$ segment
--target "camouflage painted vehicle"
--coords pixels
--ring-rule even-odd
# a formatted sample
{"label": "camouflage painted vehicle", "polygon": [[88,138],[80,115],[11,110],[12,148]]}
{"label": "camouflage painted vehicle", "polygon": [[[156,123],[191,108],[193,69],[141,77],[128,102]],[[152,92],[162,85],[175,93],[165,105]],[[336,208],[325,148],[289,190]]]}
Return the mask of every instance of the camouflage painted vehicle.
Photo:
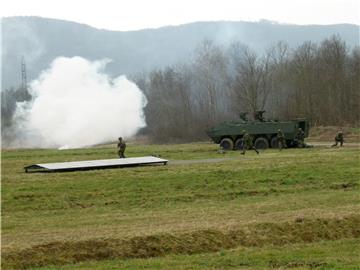
{"label": "camouflage painted vehicle", "polygon": [[225,150],[233,150],[242,149],[243,142],[242,138],[244,130],[249,133],[252,137],[254,145],[258,149],[277,148],[278,144],[277,135],[278,129],[281,129],[285,135],[287,147],[299,147],[296,137],[299,128],[301,128],[305,134],[305,138],[308,137],[309,131],[309,124],[307,120],[302,118],[287,121],[267,120],[262,116],[265,111],[259,111],[255,113],[254,120],[248,120],[245,113],[240,114],[240,121],[225,122],[214,127],[207,131],[207,135],[211,138],[213,142],[219,144]]}

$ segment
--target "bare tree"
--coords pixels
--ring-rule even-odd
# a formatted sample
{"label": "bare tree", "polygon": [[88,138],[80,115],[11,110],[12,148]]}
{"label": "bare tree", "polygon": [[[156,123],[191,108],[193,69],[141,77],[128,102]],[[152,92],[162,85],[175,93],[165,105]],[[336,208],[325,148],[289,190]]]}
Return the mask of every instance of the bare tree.
{"label": "bare tree", "polygon": [[296,49],[293,54],[288,72],[289,83],[291,91],[290,95],[288,97],[288,101],[291,107],[289,115],[294,117],[305,116],[314,123],[319,119],[317,118],[318,112],[316,105],[316,93],[319,87],[319,74],[317,56],[317,46],[311,42],[306,42]]}
{"label": "bare tree", "polygon": [[346,100],[349,102],[347,111],[349,115],[347,120],[351,123],[359,127],[360,121],[360,90],[359,92],[360,86],[360,46],[353,48],[351,55],[348,56],[347,63],[347,77],[348,83],[347,87],[348,90],[347,95],[348,95]]}
{"label": "bare tree", "polygon": [[224,115],[228,109],[227,102],[228,97],[227,90],[227,60],[222,49],[220,47],[216,46],[209,40],[204,40],[197,49],[192,67],[193,71],[193,82],[192,86],[199,113],[202,117],[200,125],[206,127],[210,126],[224,119]]}
{"label": "bare tree", "polygon": [[230,54],[234,69],[234,74],[232,86],[235,103],[239,106],[240,110],[244,110],[253,112],[264,109],[271,89],[271,81],[270,58],[270,54],[266,54],[261,57],[256,53],[246,46],[236,42],[231,45]]}
{"label": "bare tree", "polygon": [[325,39],[320,45],[318,55],[319,62],[318,69],[320,71],[321,85],[319,89],[322,95],[321,106],[321,113],[328,112],[332,112],[322,116],[325,122],[329,124],[341,123],[348,113],[348,103],[346,82],[345,69],[347,54],[347,50],[344,42],[338,36],[334,36],[329,39]]}
{"label": "bare tree", "polygon": [[270,47],[267,51],[269,58],[269,67],[271,71],[269,80],[271,84],[271,92],[269,95],[266,110],[271,113],[271,118],[288,118],[289,114],[288,97],[291,91],[288,84],[287,72],[289,64],[289,47],[287,43],[281,41],[276,44]]}
{"label": "bare tree", "polygon": [[145,92],[147,97],[148,103],[145,109],[146,121],[148,126],[146,131],[150,134],[154,141],[161,142],[166,142],[170,140],[175,140],[182,141],[193,137],[193,132],[192,126],[193,118],[193,111],[191,99],[190,79],[188,78],[188,74],[185,67],[181,66],[176,67],[169,67],[164,70],[153,71],[149,76],[149,81],[145,87]]}

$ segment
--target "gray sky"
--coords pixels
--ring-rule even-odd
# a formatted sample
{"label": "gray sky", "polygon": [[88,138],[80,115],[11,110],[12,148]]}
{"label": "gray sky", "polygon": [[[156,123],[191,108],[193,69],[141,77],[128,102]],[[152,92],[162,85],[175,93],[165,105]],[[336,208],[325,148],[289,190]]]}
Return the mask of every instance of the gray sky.
{"label": "gray sky", "polygon": [[236,0],[118,0],[2,0],[0,6],[0,17],[17,16],[37,16],[68,20],[87,24],[99,28],[114,30],[133,30],[147,28],[155,28],[168,25],[177,25],[197,21],[211,21],[226,20],[237,21],[241,20],[250,21],[257,21],[261,19],[276,21],[281,23],[302,24],[321,24],[352,23],[360,25],[360,0],[354,0]]}

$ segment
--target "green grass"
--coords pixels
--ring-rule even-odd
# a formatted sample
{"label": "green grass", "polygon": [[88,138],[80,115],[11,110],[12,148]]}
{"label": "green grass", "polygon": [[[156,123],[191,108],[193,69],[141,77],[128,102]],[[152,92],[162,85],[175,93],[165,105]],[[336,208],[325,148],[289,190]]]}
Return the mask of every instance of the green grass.
{"label": "green grass", "polygon": [[351,133],[358,134],[360,134],[360,127],[354,127],[349,129]]}
{"label": "green grass", "polygon": [[93,261],[59,267],[55,267],[57,266],[32,269],[53,270],[88,269],[101,270],[122,269],[126,270],[149,269],[172,269],[176,270],[195,269],[299,269],[349,269],[356,270],[360,269],[360,259],[358,251],[360,250],[360,242],[356,239],[347,239],[330,242],[321,242],[314,244],[297,244],[284,247],[268,246],[261,248],[241,248],[229,250],[222,250],[218,252],[189,255],[170,255],[165,257],[145,259],[119,260],[107,260],[100,262]]}
{"label": "green grass", "polygon": [[[3,266],[10,268],[9,259],[6,255],[30,249],[37,245],[105,239],[125,239],[166,234],[175,235],[209,229],[224,232],[231,230],[242,230],[256,225],[292,222],[300,218],[330,220],[356,215],[360,212],[360,152],[358,148],[331,149],[327,148],[291,149],[282,151],[268,150],[257,155],[251,151],[244,156],[237,152],[218,154],[216,145],[202,143],[175,145],[129,145],[126,152],[128,157],[155,154],[175,162],[166,166],[153,166],[103,170],[57,173],[24,173],[23,166],[37,163],[116,158],[116,146],[109,146],[71,150],[2,150],[2,250],[4,254]],[[167,264],[172,269],[228,269],[241,268],[240,259],[247,254],[249,265],[244,267],[259,269],[269,267],[268,253],[275,252],[279,261],[279,266],[275,262],[272,267],[291,267],[280,264],[289,257],[289,263],[300,261],[299,266],[305,269],[312,266],[306,262],[318,261],[317,257],[307,259],[297,255],[297,251],[323,250],[329,257],[334,256],[333,264],[316,265],[323,269],[355,266],[360,260],[349,260],[352,248],[359,248],[352,239],[336,242],[331,239],[323,243],[295,244],[287,247],[250,247],[196,255],[168,255],[162,258],[101,261],[64,266],[64,269],[116,269],[117,264],[126,269],[164,269]],[[223,258],[236,265],[221,268]],[[224,159],[217,162],[204,162],[208,158]],[[189,159],[196,161],[192,164],[180,162]],[[343,247],[339,253],[333,251],[339,245]],[[183,258],[187,259],[182,265]]]}

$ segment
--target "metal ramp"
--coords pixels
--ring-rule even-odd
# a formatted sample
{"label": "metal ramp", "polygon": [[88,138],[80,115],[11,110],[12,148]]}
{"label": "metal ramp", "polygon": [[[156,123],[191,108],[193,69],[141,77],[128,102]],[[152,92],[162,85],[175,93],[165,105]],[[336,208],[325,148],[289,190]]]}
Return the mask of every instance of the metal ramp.
{"label": "metal ramp", "polygon": [[162,159],[157,157],[149,156],[144,157],[139,157],[129,158],[115,159],[97,160],[79,161],[71,162],[51,163],[35,164],[24,167],[25,172],[55,172],[70,171],[85,170],[102,169],[117,168],[137,166],[152,165],[161,164],[166,165],[169,160]]}

